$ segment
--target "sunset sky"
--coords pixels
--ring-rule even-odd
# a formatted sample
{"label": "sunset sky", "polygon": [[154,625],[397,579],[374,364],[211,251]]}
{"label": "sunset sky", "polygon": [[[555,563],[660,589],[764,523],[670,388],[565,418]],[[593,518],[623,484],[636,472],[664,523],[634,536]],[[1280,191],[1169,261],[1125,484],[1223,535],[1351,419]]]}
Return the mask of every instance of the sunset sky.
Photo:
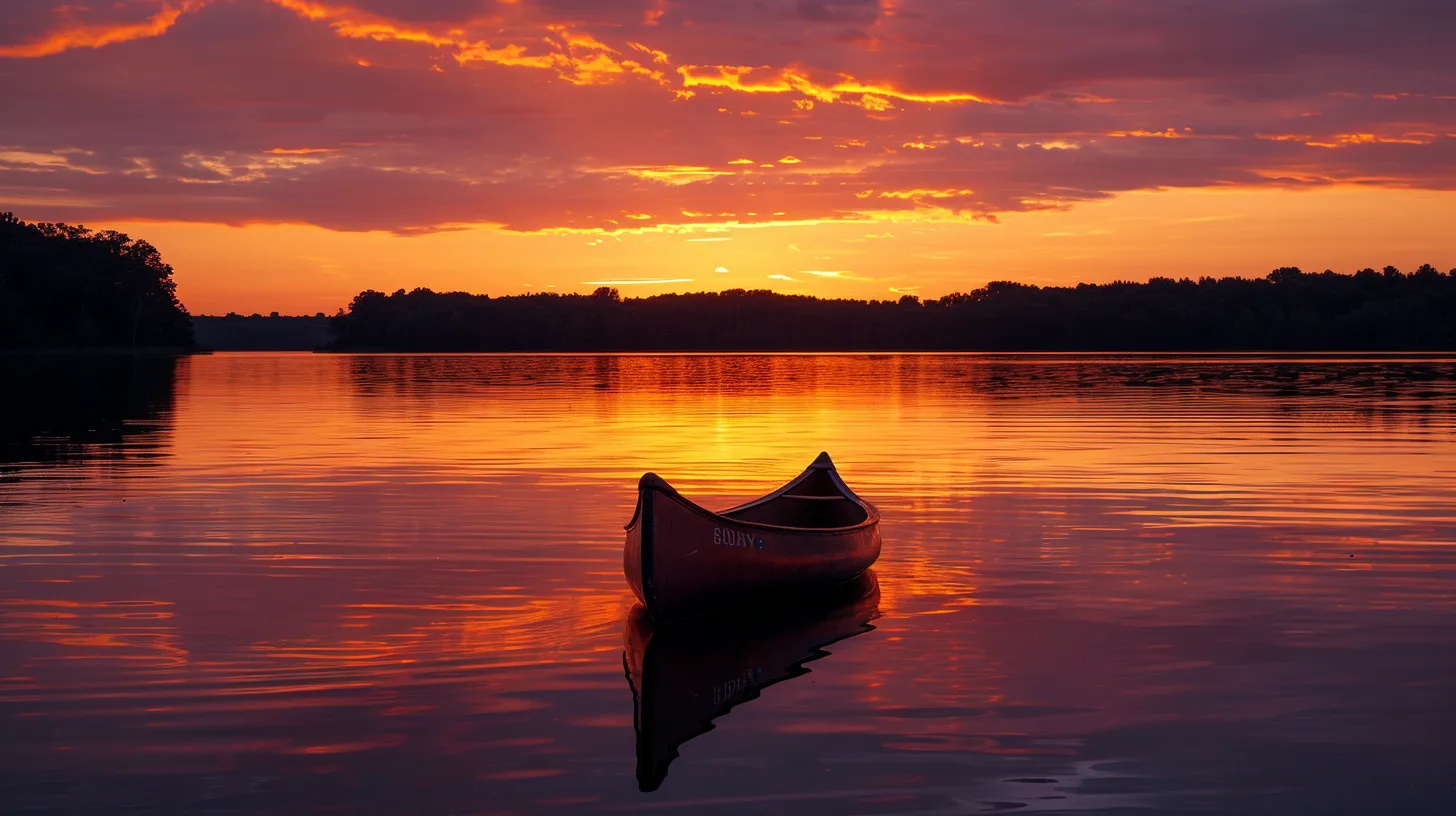
{"label": "sunset sky", "polygon": [[150,239],[176,269],[180,297],[193,313],[334,311],[360,290],[424,287],[482,292],[587,291],[606,282],[631,295],[739,287],[865,298],[947,294],[1001,278],[1048,284],[1156,276],[1259,275],[1281,264],[1348,272],[1364,266],[1456,265],[1456,68],[1456,5],[1448,0],[482,0],[110,0],[0,2],[0,208],[27,220],[62,220]]}

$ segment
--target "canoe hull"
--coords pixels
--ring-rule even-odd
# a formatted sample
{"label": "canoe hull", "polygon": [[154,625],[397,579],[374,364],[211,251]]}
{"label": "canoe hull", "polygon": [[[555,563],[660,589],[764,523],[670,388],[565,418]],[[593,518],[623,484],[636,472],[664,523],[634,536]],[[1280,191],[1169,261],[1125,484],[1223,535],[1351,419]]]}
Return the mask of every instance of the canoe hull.
{"label": "canoe hull", "polygon": [[635,594],[656,620],[668,620],[720,609],[748,607],[812,593],[854,580],[875,562],[882,550],[877,514],[871,506],[866,521],[845,528],[803,529],[748,523],[709,512],[678,495],[676,491],[656,477],[643,477],[636,515],[627,530],[623,569]]}

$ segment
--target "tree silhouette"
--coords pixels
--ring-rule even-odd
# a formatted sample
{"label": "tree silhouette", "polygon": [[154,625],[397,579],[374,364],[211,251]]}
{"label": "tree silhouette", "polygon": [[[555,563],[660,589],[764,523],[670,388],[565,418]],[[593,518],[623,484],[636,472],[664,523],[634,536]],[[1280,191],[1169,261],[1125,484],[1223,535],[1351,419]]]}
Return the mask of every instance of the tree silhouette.
{"label": "tree silhouette", "polygon": [[[1281,266],[1262,279],[1157,277],[1148,281],[1045,287],[1003,281],[929,300],[906,294],[895,300],[830,300],[744,289],[623,299],[617,289],[603,285],[589,295],[550,293],[501,297],[424,289],[362,292],[330,319],[278,316],[198,318],[202,333],[216,348],[313,348],[331,335],[330,349],[427,352],[510,351],[846,351],[942,350],[1049,351],[1095,350],[1456,350],[1456,269],[1444,275],[1427,263],[1408,276],[1392,265],[1343,275]],[[176,297],[172,271],[152,245],[113,231],[94,232],[80,226],[27,222],[0,213],[0,348],[194,348],[193,322]]]}
{"label": "tree silhouette", "polygon": [[0,213],[0,348],[126,348],[161,347],[184,349],[194,346],[190,317],[176,297],[172,271],[151,244],[114,231],[94,232],[78,225],[22,222],[11,213]]}
{"label": "tree silhouette", "polygon": [[908,294],[895,301],[826,300],[754,289],[622,299],[615,290],[603,286],[590,295],[539,294],[502,297],[416,290],[389,294],[366,290],[332,320],[333,349],[417,351],[881,351],[904,350],[1453,350],[1456,341],[1456,271],[1444,276],[1427,264],[1410,276],[1390,266],[1381,274],[1367,268],[1349,276],[1282,266],[1263,278],[1155,278],[1145,283],[1080,284],[1072,287],[1040,287],[1005,281],[927,301]]}

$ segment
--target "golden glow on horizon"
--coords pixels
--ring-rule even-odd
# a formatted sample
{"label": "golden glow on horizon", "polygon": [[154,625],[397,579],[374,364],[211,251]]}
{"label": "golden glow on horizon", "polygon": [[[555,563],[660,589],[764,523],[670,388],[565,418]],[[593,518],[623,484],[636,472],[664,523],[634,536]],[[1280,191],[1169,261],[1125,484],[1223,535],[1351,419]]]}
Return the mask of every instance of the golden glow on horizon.
{"label": "golden glow on horizon", "polygon": [[[366,287],[386,292],[420,286],[500,295],[546,290],[589,292],[587,281],[670,280],[695,277],[691,271],[728,270],[682,283],[633,284],[633,294],[757,287],[829,297],[886,298],[912,292],[929,298],[975,288],[995,279],[1054,285],[1164,276],[1260,276],[1281,264],[1345,272],[1392,263],[1408,270],[1428,261],[1444,270],[1456,264],[1444,235],[1456,193],[1336,187],[1313,190],[1178,190],[1129,194],[1063,211],[1009,214],[995,224],[970,220],[816,221],[777,224],[706,224],[609,232],[553,231],[523,234],[474,227],[407,238],[380,232],[339,232],[306,225],[229,226],[170,222],[89,223],[92,228],[115,228],[152,242],[175,269],[179,296],[194,314],[334,312]],[[798,273],[808,269],[852,270],[866,280],[807,277]],[[731,241],[685,242],[692,237],[732,237]],[[801,278],[793,281],[767,280],[770,274]],[[582,246],[588,234],[600,243]]]}

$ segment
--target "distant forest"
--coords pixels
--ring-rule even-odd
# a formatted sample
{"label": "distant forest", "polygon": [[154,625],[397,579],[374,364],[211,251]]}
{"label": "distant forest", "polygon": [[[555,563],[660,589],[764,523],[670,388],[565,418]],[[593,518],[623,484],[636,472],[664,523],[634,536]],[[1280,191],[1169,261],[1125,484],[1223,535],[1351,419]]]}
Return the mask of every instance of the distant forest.
{"label": "distant forest", "polygon": [[119,233],[62,224],[26,223],[7,212],[0,215],[0,349],[326,350],[429,352],[795,351],[1007,351],[1456,350],[1456,269],[1444,274],[1426,264],[1408,275],[1393,267],[1342,274],[1281,268],[1260,279],[1208,278],[1047,287],[1001,282],[927,301],[909,295],[889,301],[833,300],[748,289],[623,299],[616,289],[601,287],[590,295],[544,294],[498,297],[421,289],[362,293],[334,316],[234,315],[191,318],[177,299],[171,270],[151,244]]}
{"label": "distant forest", "polygon": [[1307,274],[1294,267],[1279,268],[1263,279],[1211,278],[1044,287],[1004,282],[927,301],[908,295],[892,301],[831,300],[746,290],[622,299],[616,289],[601,287],[590,295],[545,294],[499,297],[419,289],[388,294],[367,290],[331,320],[331,350],[429,352],[508,351],[882,351],[905,350],[981,351],[1456,350],[1456,269],[1444,274],[1427,264],[1408,275],[1393,267],[1347,274]]}
{"label": "distant forest", "polygon": [[156,247],[113,230],[94,232],[78,225],[22,222],[9,212],[0,214],[0,349],[153,349],[188,350],[195,347],[191,319],[176,297],[171,267],[163,262]]}
{"label": "distant forest", "polygon": [[311,316],[287,316],[274,312],[269,315],[254,314],[246,316],[232,313],[222,316],[194,316],[193,324],[198,344],[201,348],[212,351],[262,351],[315,350],[324,347],[329,341],[330,318],[321,313]]}

